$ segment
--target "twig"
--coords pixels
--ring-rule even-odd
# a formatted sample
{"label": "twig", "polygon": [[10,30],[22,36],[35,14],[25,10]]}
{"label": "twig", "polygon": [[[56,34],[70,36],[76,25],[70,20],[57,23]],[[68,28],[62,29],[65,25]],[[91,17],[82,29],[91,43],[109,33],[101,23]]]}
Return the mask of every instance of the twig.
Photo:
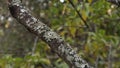
{"label": "twig", "polygon": [[35,37],[34,42],[32,50],[32,56],[35,52],[35,51],[38,39],[38,36],[36,36],[36,39]]}
{"label": "twig", "polygon": [[89,26],[82,16],[76,8],[72,1],[70,0],[68,0],[77,13],[86,26],[88,29],[89,27]]}
{"label": "twig", "polygon": [[95,64],[95,68],[98,68],[99,56],[97,56]]}
{"label": "twig", "polygon": [[108,68],[112,68],[112,46],[110,44],[109,49],[108,60]]}

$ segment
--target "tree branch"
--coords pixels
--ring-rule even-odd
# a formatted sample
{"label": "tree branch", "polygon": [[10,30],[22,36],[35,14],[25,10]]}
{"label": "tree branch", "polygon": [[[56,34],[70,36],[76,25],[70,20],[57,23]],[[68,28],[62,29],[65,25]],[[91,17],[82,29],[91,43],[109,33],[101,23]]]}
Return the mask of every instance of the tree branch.
{"label": "tree branch", "polygon": [[84,61],[81,57],[80,58],[77,54],[70,46],[68,43],[67,43],[56,33],[46,25],[40,21],[30,14],[31,13],[27,10],[26,9],[22,4],[20,1],[21,0],[8,0],[8,4],[11,15],[20,23],[31,32],[35,34],[50,46],[52,50],[62,58],[70,67],[71,68],[91,68],[86,61]]}

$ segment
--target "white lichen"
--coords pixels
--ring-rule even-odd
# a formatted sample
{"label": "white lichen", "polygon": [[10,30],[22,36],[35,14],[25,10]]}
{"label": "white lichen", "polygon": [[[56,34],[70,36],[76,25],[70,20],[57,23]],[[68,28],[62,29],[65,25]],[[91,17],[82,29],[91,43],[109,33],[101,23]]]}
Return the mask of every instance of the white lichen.
{"label": "white lichen", "polygon": [[54,39],[57,39],[58,37],[58,36],[55,32],[51,31],[46,31],[48,32],[45,32],[44,36],[47,41],[49,42]]}
{"label": "white lichen", "polygon": [[21,11],[19,15],[22,16],[23,14]]}
{"label": "white lichen", "polygon": [[80,57],[79,58],[77,54],[75,54],[74,57],[75,59],[73,60],[78,61],[84,62]]}
{"label": "white lichen", "polygon": [[87,65],[87,68],[88,68],[88,64],[81,64],[80,68],[81,67],[82,68],[86,68]]}
{"label": "white lichen", "polygon": [[26,21],[27,25],[30,21],[30,19],[27,19]]}
{"label": "white lichen", "polygon": [[21,0],[12,0],[11,3],[13,5],[19,5],[21,2]]}
{"label": "white lichen", "polygon": [[20,16],[17,18],[21,19],[25,16]]}
{"label": "white lichen", "polygon": [[66,56],[66,57],[69,62],[72,63],[73,57],[69,55]]}
{"label": "white lichen", "polygon": [[64,46],[62,44],[58,47],[59,51],[61,51],[62,54],[64,54],[65,50]]}
{"label": "white lichen", "polygon": [[34,17],[32,17],[33,21],[36,22],[38,20]]}
{"label": "white lichen", "polygon": [[80,67],[84,68],[82,67],[84,66],[79,63],[79,62],[74,62],[75,64],[75,66]]}
{"label": "white lichen", "polygon": [[19,10],[22,12],[26,12],[26,10],[24,9]]}
{"label": "white lichen", "polygon": [[68,53],[73,54],[74,52],[74,50],[72,50]]}
{"label": "white lichen", "polygon": [[43,28],[45,28],[41,25],[37,23],[36,25],[35,23],[36,27],[34,27],[34,30],[38,32],[40,35],[42,31]]}
{"label": "white lichen", "polygon": [[39,28],[38,33],[40,34],[46,31],[47,30],[40,30]]}
{"label": "white lichen", "polygon": [[18,4],[16,4],[16,6],[21,6]]}

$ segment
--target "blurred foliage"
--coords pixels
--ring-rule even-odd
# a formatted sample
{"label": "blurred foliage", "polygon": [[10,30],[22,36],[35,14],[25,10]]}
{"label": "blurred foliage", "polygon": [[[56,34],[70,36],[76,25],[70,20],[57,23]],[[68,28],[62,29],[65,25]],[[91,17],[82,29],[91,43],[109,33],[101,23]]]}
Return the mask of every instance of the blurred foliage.
{"label": "blurred foliage", "polygon": [[[50,27],[65,39],[66,42],[70,43],[70,44],[82,57],[83,58],[93,66],[95,66],[95,68],[120,68],[120,64],[119,60],[120,54],[119,55],[120,49],[120,12],[119,14],[120,8],[107,2],[104,0],[72,0],[75,5],[75,6],[89,26],[89,28],[86,28],[84,23],[80,18],[70,3],[66,0],[38,0],[24,0],[23,3],[31,10],[32,14],[38,18]],[[39,39],[36,39],[34,35],[29,32],[21,25],[14,20],[11,16],[7,7],[6,2],[5,0],[0,0],[0,68],[68,68],[68,65],[62,60],[51,50],[47,44],[43,42]]]}

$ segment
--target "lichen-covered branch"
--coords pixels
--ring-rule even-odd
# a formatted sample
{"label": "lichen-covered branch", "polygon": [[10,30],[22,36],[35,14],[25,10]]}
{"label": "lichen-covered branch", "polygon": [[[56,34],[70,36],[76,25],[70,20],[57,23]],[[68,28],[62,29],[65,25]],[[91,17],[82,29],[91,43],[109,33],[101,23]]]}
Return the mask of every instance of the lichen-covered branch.
{"label": "lichen-covered branch", "polygon": [[86,61],[84,61],[81,57],[80,58],[77,54],[69,45],[68,43],[67,43],[55,32],[43,23],[30,14],[30,13],[22,4],[20,0],[8,0],[8,4],[11,15],[20,23],[26,27],[24,28],[26,28],[31,32],[35,34],[50,46],[52,50],[62,58],[70,67],[71,68],[91,68]]}

